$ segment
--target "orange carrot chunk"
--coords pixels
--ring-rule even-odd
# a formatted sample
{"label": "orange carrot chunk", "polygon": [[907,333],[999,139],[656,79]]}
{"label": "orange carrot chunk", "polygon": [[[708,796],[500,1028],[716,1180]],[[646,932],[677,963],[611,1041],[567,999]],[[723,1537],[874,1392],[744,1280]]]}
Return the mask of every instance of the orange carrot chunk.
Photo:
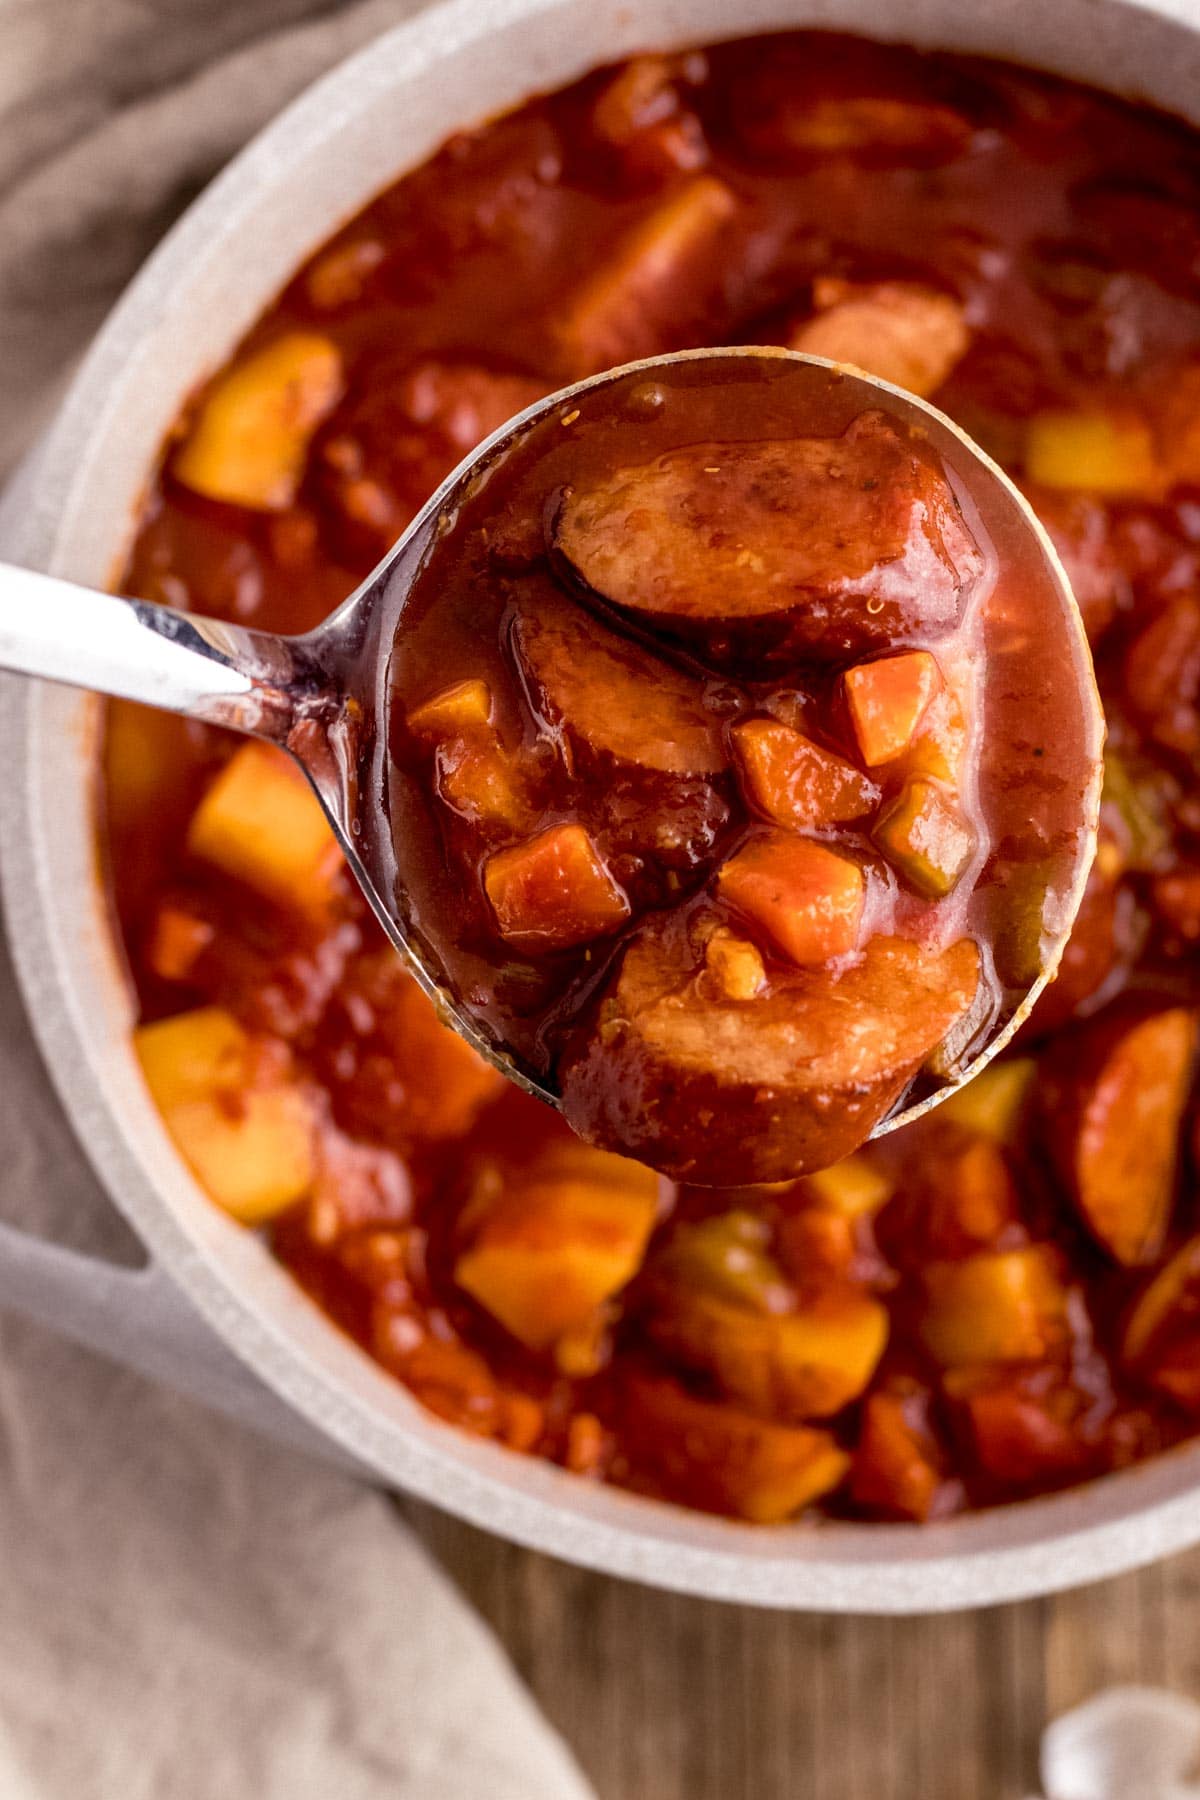
{"label": "orange carrot chunk", "polygon": [[940,673],[934,655],[923,650],[904,653],[853,667],[844,676],[844,687],[851,720],[864,762],[869,769],[893,760],[907,750],[926,710],[940,686]]}
{"label": "orange carrot chunk", "polygon": [[484,884],[501,935],[515,947],[535,954],[569,948],[617,929],[630,915],[629,899],[607,869],[588,833],[580,825],[559,825],[548,828],[527,841],[490,856],[484,868]]}
{"label": "orange carrot chunk", "polygon": [[717,872],[717,888],[720,896],[764,930],[787,956],[798,964],[821,963],[850,953],[857,945],[865,898],[864,876],[858,865],[810,840],[790,838],[779,832],[751,840]]}
{"label": "orange carrot chunk", "polygon": [[744,786],[752,802],[778,825],[796,830],[847,823],[871,813],[880,796],[877,787],[850,763],[823,749],[795,729],[773,720],[751,719],[734,726],[732,736]]}

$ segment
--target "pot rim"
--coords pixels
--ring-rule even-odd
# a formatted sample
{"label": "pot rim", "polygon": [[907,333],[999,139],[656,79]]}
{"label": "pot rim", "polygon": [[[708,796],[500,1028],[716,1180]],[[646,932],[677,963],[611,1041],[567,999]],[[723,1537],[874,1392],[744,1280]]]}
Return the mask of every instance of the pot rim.
{"label": "pot rim", "polygon": [[[240,1360],[304,1418],[378,1477],[491,1532],[578,1564],[674,1590],[773,1607],[884,1613],[939,1611],[1043,1594],[1132,1568],[1200,1540],[1200,1442],[1067,1492],[923,1526],[803,1523],[767,1528],[718,1519],[587,1481],[439,1422],[328,1323],[254,1237],[220,1216],[178,1159],[136,1076],[120,958],[90,850],[90,763],[99,708],[91,699],[6,679],[0,749],[10,780],[0,792],[0,879],[12,952],[35,1034],[69,1120],[108,1193],[150,1252]],[[101,580],[120,552],[112,527],[90,523],[105,445],[117,436],[149,355],[160,352],[161,321],[189,294],[193,307],[245,221],[284,188],[295,155],[323,155],[359,113],[507,33],[564,26],[579,0],[449,0],[390,31],[315,83],[258,135],[188,210],[134,279],[87,354],[45,439],[6,499],[2,533],[13,554],[79,579]],[[1127,32],[1136,18],[1152,20],[1175,56],[1168,87],[1180,94],[1180,64],[1200,69],[1200,35],[1193,0],[1079,0],[1075,12]],[[663,28],[646,31],[625,7],[612,7],[607,52],[580,49],[579,71],[644,42],[712,40],[732,30],[698,30],[694,0],[660,0]],[[856,24],[856,0],[770,0],[742,11],[737,31],[788,24]],[[964,34],[930,27],[928,3],[898,16],[896,36],[980,48],[977,19]],[[253,297],[234,337],[264,303],[261,279]],[[327,237],[336,219],[310,229],[308,248]],[[176,401],[204,371],[201,362],[175,388]],[[73,899],[64,882],[64,867],[84,885]],[[375,189],[365,186],[345,211],[355,211]],[[1005,0],[1005,19],[1025,0]]]}

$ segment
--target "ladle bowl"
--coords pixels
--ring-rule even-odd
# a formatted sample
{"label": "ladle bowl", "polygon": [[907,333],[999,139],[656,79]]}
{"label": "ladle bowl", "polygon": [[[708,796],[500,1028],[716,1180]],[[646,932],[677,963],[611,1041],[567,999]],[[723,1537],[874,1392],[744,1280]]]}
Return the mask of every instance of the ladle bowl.
{"label": "ladle bowl", "polygon": [[370,576],[317,628],[301,636],[281,636],[79,586],[52,576],[0,563],[0,668],[150,705],[267,741],[292,755],[315,790],[350,869],[384,930],[448,1024],[515,1083],[553,1106],[560,1102],[545,1076],[509,1052],[461,1004],[410,923],[403,868],[384,871],[364,851],[363,816],[374,797],[362,793],[364,735],[384,731],[383,672],[403,632],[404,607],[434,542],[500,459],[547,416],[569,411],[581,396],[636,373],[648,379],[671,364],[751,358],[805,362],[851,388],[864,409],[881,404],[940,448],[952,445],[959,472],[969,466],[971,496],[1000,495],[1013,530],[1026,534],[1075,630],[1075,700],[1083,713],[1082,741],[1095,767],[1095,778],[1082,798],[1080,847],[1073,886],[1041,940],[1039,965],[1022,1000],[991,1038],[939,1089],[898,1107],[875,1128],[874,1136],[909,1123],[970,1079],[1012,1038],[1057,967],[1086,884],[1097,826],[1103,720],[1084,631],[1066,573],[1034,512],[1002,470],[951,420],[915,396],[863,372],[772,346],[687,350],[594,375],[543,398],[502,425],[453,469]]}

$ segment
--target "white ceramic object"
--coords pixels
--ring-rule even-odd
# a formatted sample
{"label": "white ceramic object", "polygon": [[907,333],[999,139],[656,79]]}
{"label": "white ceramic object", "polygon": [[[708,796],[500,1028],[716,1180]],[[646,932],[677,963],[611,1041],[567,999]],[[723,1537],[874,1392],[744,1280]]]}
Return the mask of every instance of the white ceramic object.
{"label": "white ceramic object", "polygon": [[[666,1587],[776,1607],[886,1612],[950,1609],[1060,1589],[1125,1569],[1200,1540],[1200,1444],[1069,1493],[924,1527],[830,1525],[754,1529],[598,1487],[440,1424],[324,1321],[254,1236],[237,1228],[209,1203],[179,1161],[143,1088],[129,1044],[130,1005],[93,858],[92,779],[97,706],[85,696],[4,682],[0,752],[7,779],[0,825],[0,865],[10,938],[35,1027],[64,1105],[110,1195],[148,1248],[149,1270],[131,1276],[0,1230],[0,1295],[138,1363],[488,1529],[566,1559]],[[0,549],[7,557],[102,586],[120,565],[154,451],[185,393],[222,358],[307,252],[397,173],[423,159],[448,134],[623,54],[791,25],[835,26],[927,45],[1003,55],[1153,100],[1200,120],[1200,8],[1194,0],[986,0],[614,0],[454,0],[389,34],[316,85],[252,144],[196,203],[142,271],[95,342],[48,435],[0,510]]]}

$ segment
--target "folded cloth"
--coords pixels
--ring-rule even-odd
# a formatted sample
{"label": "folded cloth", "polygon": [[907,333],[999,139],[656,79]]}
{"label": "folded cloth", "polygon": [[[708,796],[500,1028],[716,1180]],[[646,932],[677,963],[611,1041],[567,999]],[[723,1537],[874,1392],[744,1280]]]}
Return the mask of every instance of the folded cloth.
{"label": "folded cloth", "polygon": [[[485,1629],[404,1528],[386,1498],[10,1317],[0,1324],[0,1796],[12,1800],[446,1800],[586,1800],[587,1786]],[[16,457],[90,330],[173,214],[245,137],[321,69],[414,7],[369,0],[351,7],[283,0],[0,0],[0,467]],[[93,1251],[127,1254],[130,1243],[70,1136],[29,1036],[6,957],[0,952],[0,1217]]]}

